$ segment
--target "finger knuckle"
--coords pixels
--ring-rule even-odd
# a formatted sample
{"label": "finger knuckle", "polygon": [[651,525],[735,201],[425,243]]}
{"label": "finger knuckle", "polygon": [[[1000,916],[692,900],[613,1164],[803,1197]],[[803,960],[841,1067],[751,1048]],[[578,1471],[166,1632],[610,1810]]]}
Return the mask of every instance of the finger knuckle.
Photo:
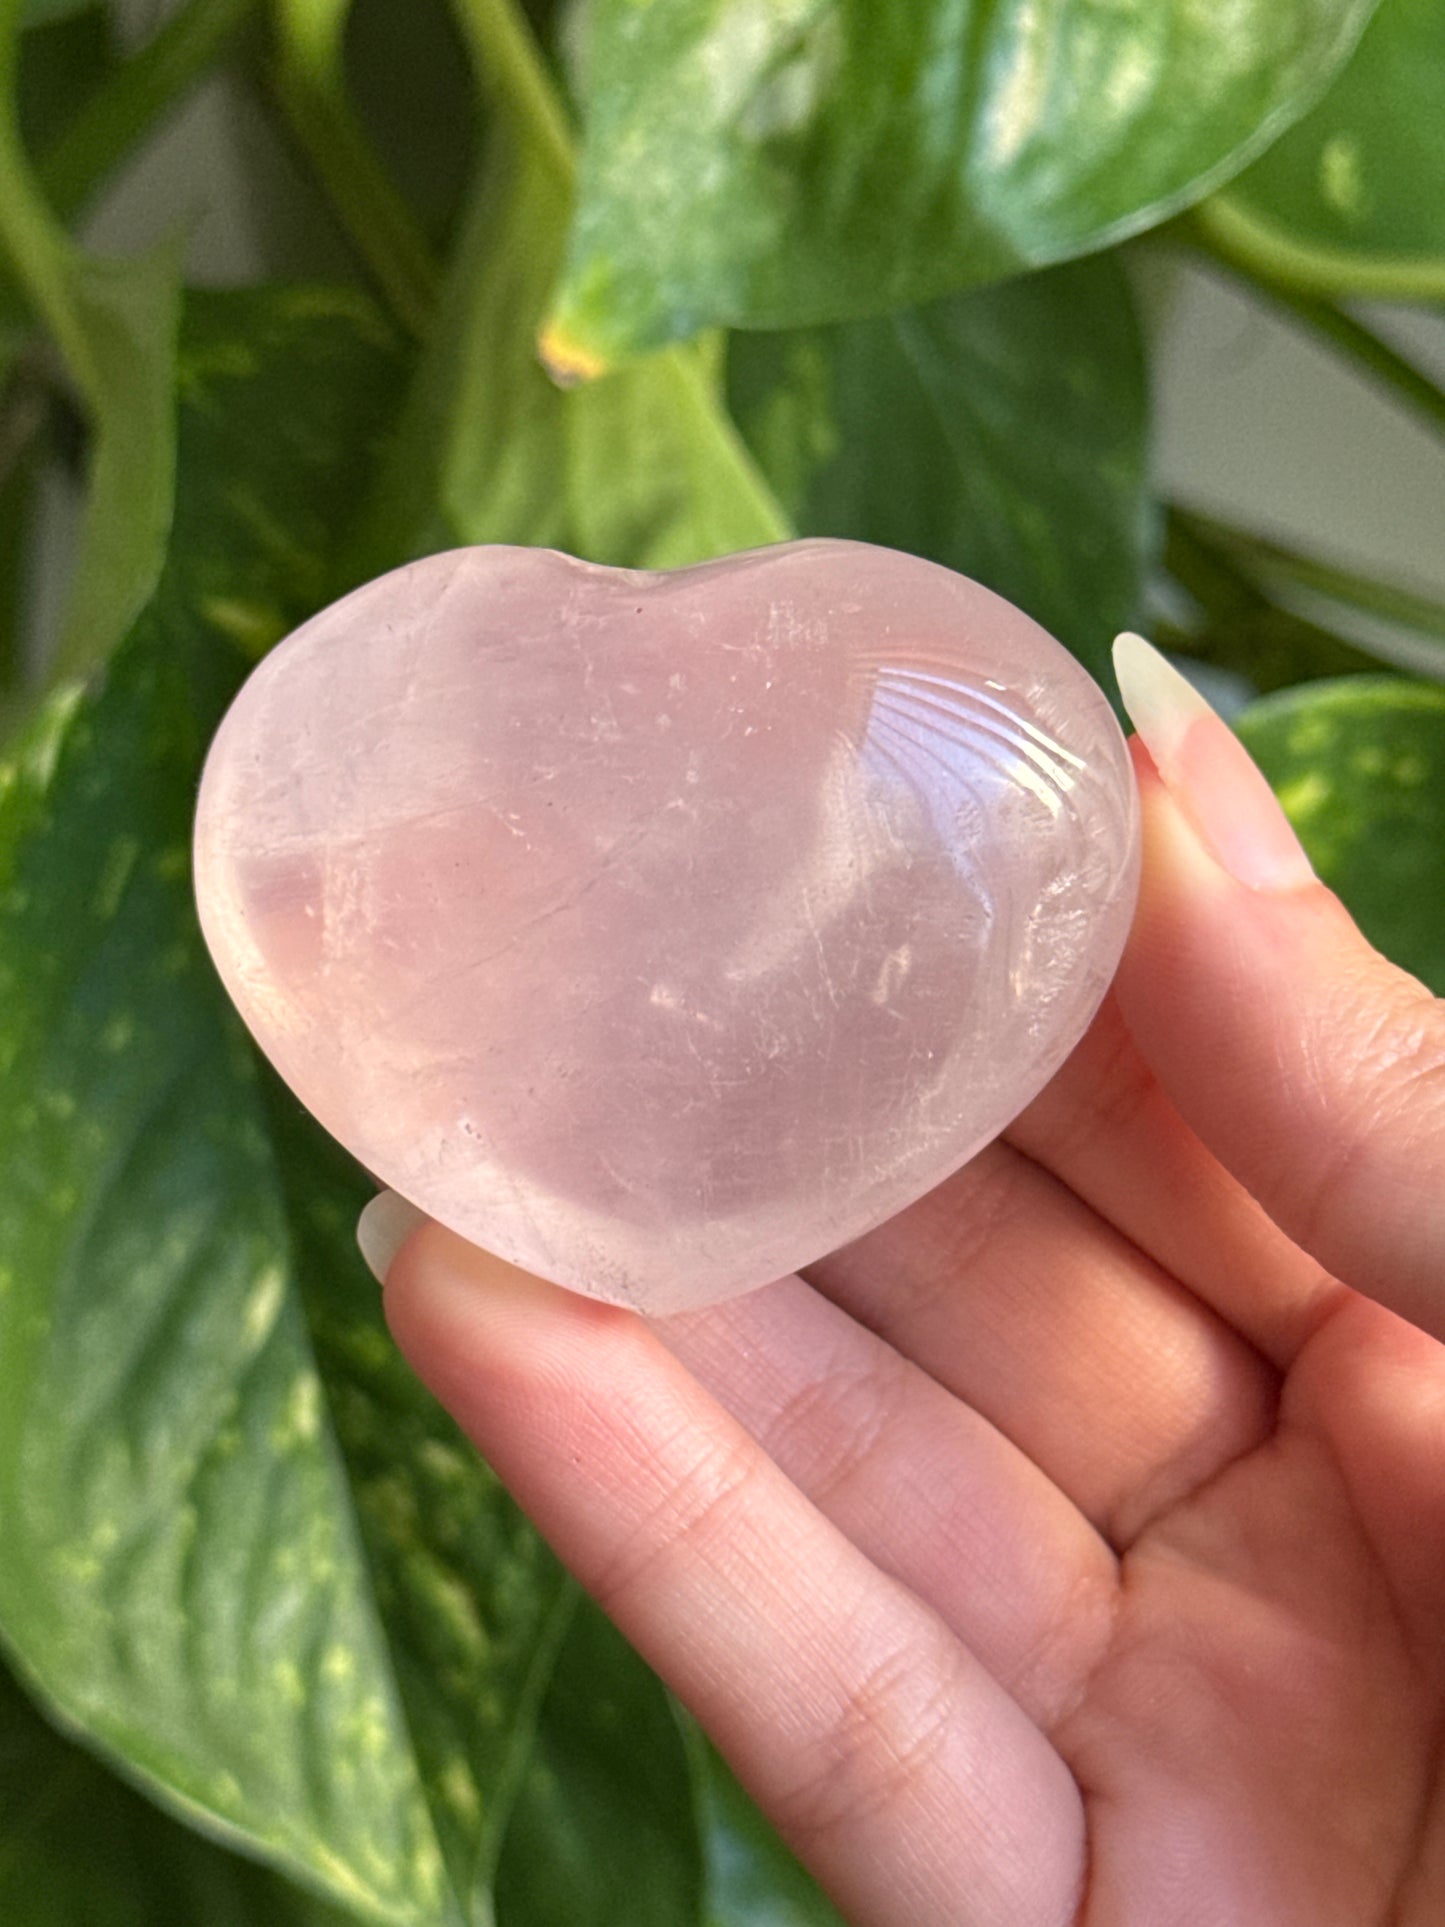
{"label": "finger knuckle", "polygon": [[1157,1079],[1141,1055],[1113,994],[1106,999],[1090,1028],[1058,1075],[1003,1135],[1033,1156],[1038,1149],[1053,1162],[1068,1164],[1097,1145],[1125,1140],[1144,1124],[1161,1099]]}
{"label": "finger knuckle", "polygon": [[697,1444],[692,1459],[670,1478],[667,1490],[641,1514],[611,1554],[588,1578],[588,1589],[605,1611],[614,1616],[632,1599],[666,1585],[668,1574],[680,1561],[701,1559],[706,1565],[719,1565],[730,1529],[746,1509],[757,1472],[757,1449],[749,1438],[742,1436],[714,1439]]}
{"label": "finger knuckle", "polygon": [[877,1824],[917,1799],[937,1776],[958,1710],[958,1662],[939,1641],[913,1638],[893,1649],[850,1689],[837,1715],[818,1738],[806,1772],[779,1800],[779,1818],[785,1834],[806,1852],[851,1831]]}
{"label": "finger knuckle", "polygon": [[818,1377],[788,1399],[779,1409],[764,1437],[770,1455],[825,1511],[870,1466],[908,1391],[905,1367],[896,1354],[887,1354],[865,1369],[842,1369]]}
{"label": "finger knuckle", "polygon": [[1396,1159],[1414,1144],[1438,1157],[1445,1148],[1445,1003],[1403,972],[1393,973],[1382,990],[1377,981],[1365,992],[1357,986],[1342,987],[1352,1006],[1348,1015],[1329,1021],[1330,1035],[1351,1038],[1347,1078],[1335,1088],[1342,1100],[1325,1138],[1328,1148],[1313,1170],[1315,1213],[1326,1214],[1382,1153]]}

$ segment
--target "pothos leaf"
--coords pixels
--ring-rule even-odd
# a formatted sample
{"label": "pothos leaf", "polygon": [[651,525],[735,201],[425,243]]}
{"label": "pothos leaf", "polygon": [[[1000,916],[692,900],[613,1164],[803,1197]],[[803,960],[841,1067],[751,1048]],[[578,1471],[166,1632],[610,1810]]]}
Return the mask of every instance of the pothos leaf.
{"label": "pothos leaf", "polygon": [[0,1915],[10,1927],[176,1927],[181,1922],[204,1922],[206,1927],[341,1927],[351,1917],[285,1882],[275,1874],[207,1840],[167,1817],[44,1721],[4,1668],[0,1665]]}
{"label": "pothos leaf", "polygon": [[975,577],[1024,608],[1105,679],[1111,638],[1135,619],[1151,533],[1147,486],[1148,397],[1144,350],[1127,279],[1115,258],[1102,256],[876,320],[817,329],[735,336],[729,351],[729,394],[744,435],[801,533],[851,537],[909,550]]}
{"label": "pothos leaf", "polygon": [[0,1629],[45,1697],[167,1804],[245,1842],[372,1920],[411,1923],[458,1920],[296,1288],[298,1253],[252,1059],[211,975],[190,910],[187,852],[193,788],[206,737],[249,657],[324,596],[333,526],[388,393],[391,360],[366,309],[349,297],[259,294],[198,306],[182,371],[184,478],[170,566],[154,601],[98,682],[63,687],[29,728],[0,777],[0,1096],[8,1121],[0,1178]]}
{"label": "pothos leaf", "polygon": [[1316,294],[1424,301],[1445,299],[1445,115],[1442,111],[1441,76],[1445,68],[1445,12],[1435,0],[1383,0],[1357,51],[1318,106],[1226,190],[1200,208],[1204,227],[1236,256],[1271,276]]}
{"label": "pothos leaf", "polygon": [[458,0],[458,18],[472,42],[480,78],[496,92],[491,137],[416,389],[355,555],[355,573],[362,577],[418,553],[464,542],[515,542],[558,547],[600,562],[662,569],[782,539],[789,533],[780,509],[721,405],[709,358],[695,349],[675,350],[612,378],[562,392],[536,361],[535,335],[561,251],[572,187],[572,157],[561,108],[521,16],[504,0]]}
{"label": "pothos leaf", "polygon": [[578,1597],[540,1710],[536,1742],[519,1793],[498,1871],[496,1899],[500,1927],[670,1927],[701,1918],[704,1866],[682,1729],[663,1690],[592,1602]]}
{"label": "pothos leaf", "polygon": [[777,328],[874,314],[1092,250],[1142,230],[1220,185],[1311,105],[1358,40],[1375,0],[1241,0],[1225,9],[1179,0],[927,0],[881,5],[875,0],[668,0],[594,0],[586,38],[587,116],[579,198],[564,271],[544,341],[554,358],[597,369],[713,324]]}
{"label": "pothos leaf", "polygon": [[[592,1734],[609,1717],[612,1741],[670,1727],[663,1689],[616,1640],[552,1682],[574,1603],[558,1565],[393,1350],[352,1242],[365,1179],[256,1065],[203,954],[190,907],[186,843],[196,775],[209,731],[249,660],[329,594],[331,553],[393,390],[396,362],[366,305],[351,297],[293,292],[202,301],[192,313],[182,365],[181,485],[172,559],[153,605],[95,684],[69,687],[47,707],[0,778],[0,1099],[13,1123],[0,1162],[0,1624],[47,1699],[166,1803],[245,1843],[370,1920],[411,1927],[492,1921],[494,1883],[519,1793],[533,1787],[539,1718]],[[629,1774],[630,1837],[668,1843],[672,1895],[696,1885],[696,1821],[663,1755],[654,1791]],[[590,1740],[561,1794],[583,1821],[596,1810],[597,1756]]]}
{"label": "pothos leaf", "polygon": [[1322,879],[1338,892],[1373,944],[1445,996],[1445,687],[1398,678],[1360,676],[1314,683],[1265,697],[1238,718],[1238,732],[1272,783]]}

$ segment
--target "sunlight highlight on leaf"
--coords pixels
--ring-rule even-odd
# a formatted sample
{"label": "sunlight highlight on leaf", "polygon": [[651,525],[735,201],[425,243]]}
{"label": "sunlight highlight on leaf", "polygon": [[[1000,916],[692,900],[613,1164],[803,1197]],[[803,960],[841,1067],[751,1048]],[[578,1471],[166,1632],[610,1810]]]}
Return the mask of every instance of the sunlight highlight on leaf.
{"label": "sunlight highlight on leaf", "polygon": [[544,326],[575,358],[610,365],[712,326],[779,328],[867,316],[1097,249],[1156,224],[1231,177],[1312,104],[1355,45],[1375,0],[1234,0],[1228,8],[1172,0],[927,0],[910,7],[841,0],[759,10],[752,0],[597,0],[588,16],[585,144],[567,259]]}

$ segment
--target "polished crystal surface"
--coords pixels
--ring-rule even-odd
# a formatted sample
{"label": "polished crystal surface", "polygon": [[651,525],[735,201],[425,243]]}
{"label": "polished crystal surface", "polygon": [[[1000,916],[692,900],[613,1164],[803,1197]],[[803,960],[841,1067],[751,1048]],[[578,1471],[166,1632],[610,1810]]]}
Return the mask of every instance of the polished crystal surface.
{"label": "polished crystal surface", "polygon": [[859,1235],[936,1184],[1001,1130],[1058,1067],[1099,1005],[1128,931],[1138,870],[1135,792],[1121,736],[1102,694],[1072,658],[1016,608],[944,568],[863,544],[808,540],[662,575],[609,570],[545,551],[490,546],[428,558],[371,583],[306,623],[258,667],[226,717],[206,763],[195,840],[203,928],[224,981],[257,1040],[304,1103],[376,1176],[462,1235],[558,1283],[654,1312],[696,1305],[764,1283]]}

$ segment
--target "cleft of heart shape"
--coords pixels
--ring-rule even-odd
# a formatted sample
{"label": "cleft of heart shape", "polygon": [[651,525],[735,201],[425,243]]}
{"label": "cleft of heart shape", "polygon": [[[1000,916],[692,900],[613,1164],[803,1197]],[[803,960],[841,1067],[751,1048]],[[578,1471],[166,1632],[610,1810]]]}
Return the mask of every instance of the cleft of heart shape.
{"label": "cleft of heart shape", "polygon": [[559,1284],[655,1314],[698,1305],[766,1283],[860,1235],[941,1181],[1000,1131],[1060,1066],[1100,1004],[1127,935],[1138,877],[1137,801],[1123,740],[1104,697],[1078,664],[1025,615],[981,586],[933,564],[863,544],[813,539],[661,574],[608,569],[547,551],[490,546],[437,555],[384,576],[315,616],[260,663],[226,716],[205,766],[195,835],[201,922],[223,981],[258,1042],[305,1105],[376,1176],[461,1235]]}

